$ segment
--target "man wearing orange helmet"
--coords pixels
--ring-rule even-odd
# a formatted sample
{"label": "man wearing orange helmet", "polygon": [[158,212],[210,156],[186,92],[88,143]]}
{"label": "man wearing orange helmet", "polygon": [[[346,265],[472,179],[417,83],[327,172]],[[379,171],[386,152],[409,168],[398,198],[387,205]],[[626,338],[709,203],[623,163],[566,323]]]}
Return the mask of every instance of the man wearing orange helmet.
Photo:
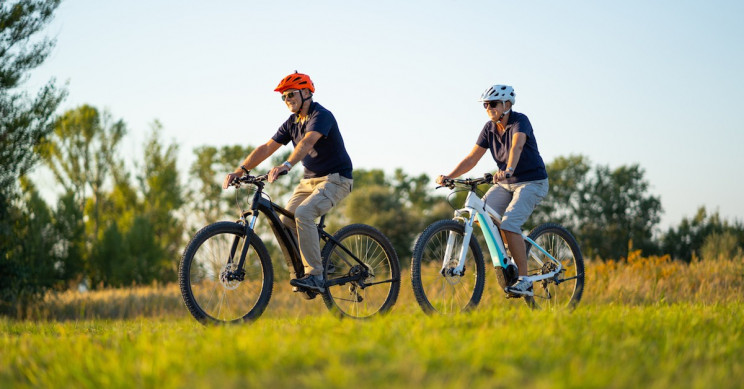
{"label": "man wearing orange helmet", "polygon": [[324,292],[323,268],[320,255],[319,238],[315,220],[327,212],[349,194],[352,188],[352,162],[347,152],[337,123],[332,113],[313,100],[314,85],[308,75],[295,72],[283,78],[275,90],[282,94],[281,98],[292,113],[268,142],[256,148],[233,173],[228,174],[223,183],[224,190],[234,180],[243,175],[242,166],[249,171],[257,166],[282,146],[292,142],[294,149],[286,161],[282,164],[271,169],[268,178],[269,182],[275,181],[280,174],[288,171],[301,161],[304,166],[304,176],[296,188],[286,207],[291,212],[295,213],[295,221],[282,216],[282,221],[296,233],[305,269],[305,275],[297,280],[295,273],[291,282],[297,292],[306,289],[318,292]]}

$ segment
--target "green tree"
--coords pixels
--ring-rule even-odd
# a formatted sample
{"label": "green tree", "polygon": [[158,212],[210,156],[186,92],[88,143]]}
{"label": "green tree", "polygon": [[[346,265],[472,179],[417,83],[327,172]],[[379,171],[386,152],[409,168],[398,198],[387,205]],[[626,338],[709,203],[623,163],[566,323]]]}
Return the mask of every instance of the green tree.
{"label": "green tree", "polygon": [[[30,170],[38,160],[38,156],[34,153],[34,149],[50,131],[54,112],[65,95],[65,91],[57,88],[53,80],[46,84],[32,100],[26,93],[16,91],[28,77],[27,73],[42,64],[55,44],[55,40],[43,38],[33,43],[31,38],[50,22],[60,0],[28,1],[10,1],[0,3],[0,167],[0,194],[5,200],[9,197],[9,188],[16,188],[16,179]],[[3,211],[7,210],[8,203],[5,201]]]}
{"label": "green tree", "polygon": [[744,249],[744,224],[737,221],[732,223],[721,218],[717,211],[709,215],[705,207],[699,207],[695,215],[691,218],[684,218],[676,228],[669,228],[662,238],[662,251],[670,254],[673,258],[690,262],[695,255],[705,258],[717,258],[719,253],[728,257],[738,250]]}
{"label": "green tree", "polygon": [[[130,246],[135,245],[142,247],[151,244],[129,237],[130,231],[136,230],[141,222],[137,221],[141,212],[141,205],[136,188],[131,184],[130,175],[121,165],[115,170],[113,190],[104,194],[100,207],[101,213],[101,234],[97,236],[91,245],[87,271],[89,285],[93,287],[104,286],[122,286],[132,284],[137,277],[130,274],[139,268],[137,261],[141,259],[132,257]],[[154,239],[150,236],[145,235],[146,239]],[[159,256],[158,252],[151,256]]]}
{"label": "green tree", "polygon": [[40,298],[50,289],[64,286],[69,277],[69,271],[64,260],[69,251],[64,245],[65,232],[55,220],[55,215],[40,196],[30,180],[22,177],[21,186],[24,194],[21,207],[13,209],[14,233],[15,242],[3,264],[3,270],[0,274],[0,282],[3,286],[0,290],[0,312],[11,313],[15,309],[17,316],[24,316],[26,310],[35,300]]}
{"label": "green tree", "polygon": [[160,281],[171,281],[175,279],[177,260],[184,246],[184,229],[183,224],[177,216],[185,201],[183,185],[180,181],[177,159],[178,145],[174,143],[166,146],[159,140],[162,127],[156,120],[151,135],[145,144],[144,161],[141,173],[138,178],[143,199],[140,209],[151,227],[150,235],[154,240],[156,248],[161,251],[160,256],[154,259],[141,252],[141,263],[148,264],[148,270]]}
{"label": "green tree", "polygon": [[648,183],[643,177],[643,169],[636,165],[622,166],[613,170],[606,166],[599,166],[594,169],[594,174],[587,181],[582,199],[576,213],[579,224],[577,230],[578,238],[582,245],[582,250],[589,256],[597,256],[603,258],[615,258],[626,257],[631,249],[640,249],[648,253],[657,253],[657,247],[652,239],[654,228],[659,222],[662,209],[660,199],[647,193]]}
{"label": "green tree", "polygon": [[548,194],[537,207],[528,221],[531,227],[548,222],[560,223],[571,230],[577,231],[580,225],[578,218],[580,209],[585,201],[585,196],[588,192],[588,174],[591,168],[588,158],[580,155],[571,155],[567,157],[559,156],[546,165],[550,186]]}
{"label": "green tree", "polygon": [[[126,134],[126,126],[122,120],[114,121],[108,111],[101,114],[95,107],[83,105],[75,109],[66,111],[56,122],[50,141],[40,148],[46,163],[66,192],[73,194],[81,209],[86,208],[92,237],[98,237],[100,226],[102,197],[116,163],[115,158],[119,143]],[[86,197],[90,191],[91,198]]]}
{"label": "green tree", "polygon": [[34,167],[39,158],[34,151],[52,129],[53,114],[67,92],[58,88],[52,79],[32,97],[19,89],[27,79],[28,72],[42,64],[54,46],[55,40],[35,37],[52,19],[54,12],[59,4],[59,0],[0,1],[0,167],[0,250],[0,305],[6,308],[25,304],[28,300],[42,295],[52,284],[46,274],[46,265],[55,261],[52,257],[39,256],[48,247],[30,248],[22,237],[48,239],[42,234],[52,234],[46,225],[35,222],[46,217],[44,211],[46,205],[35,193],[28,193],[22,198],[19,192],[18,180]]}
{"label": "green tree", "polygon": [[567,157],[558,157],[546,166],[550,182],[550,188],[548,194],[538,206],[526,225],[527,229],[546,222],[555,222],[563,225],[573,232],[580,244],[584,254],[590,257],[613,258],[627,257],[629,249],[640,249],[649,254],[659,253],[659,246],[653,239],[653,233],[660,220],[660,215],[662,211],[660,199],[656,196],[648,194],[648,183],[644,178],[644,170],[637,164],[611,169],[607,166],[592,166],[587,157],[579,155],[571,155]]}
{"label": "green tree", "polygon": [[101,233],[97,235],[92,246],[89,264],[90,283],[92,287],[107,286],[123,286],[156,282],[169,282],[175,280],[177,260],[184,246],[184,229],[182,220],[178,216],[185,202],[185,190],[179,178],[177,160],[178,144],[164,145],[160,139],[162,125],[156,121],[149,136],[144,145],[144,154],[136,176],[137,188],[131,185],[128,175],[120,172],[115,176],[113,190],[104,194],[101,203]]}

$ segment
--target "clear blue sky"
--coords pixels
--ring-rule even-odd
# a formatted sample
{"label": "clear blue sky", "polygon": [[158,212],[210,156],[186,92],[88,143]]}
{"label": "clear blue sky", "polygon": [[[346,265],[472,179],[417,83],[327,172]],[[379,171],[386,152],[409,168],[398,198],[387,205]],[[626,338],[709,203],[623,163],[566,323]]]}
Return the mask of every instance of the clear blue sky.
{"label": "clear blue sky", "polygon": [[[743,182],[744,128],[740,114],[744,108],[743,1],[560,1],[271,1],[233,1],[135,0],[123,2],[84,0],[65,0],[45,34],[58,38],[54,52],[25,85],[32,91],[51,77],[68,84],[69,94],[62,110],[87,103],[108,111],[128,124],[129,132],[122,152],[130,160],[141,158],[141,146],[155,118],[164,124],[164,139],[181,145],[180,161],[186,173],[194,146],[244,143],[254,145],[266,142],[289,113],[273,89],[281,78],[296,69],[312,76],[317,88],[315,99],[335,114],[356,168],[381,168],[390,173],[399,166],[410,174],[425,173],[432,177],[449,171],[472,147],[487,117],[477,99],[484,88],[495,83],[514,85],[517,96],[515,110],[530,116],[545,163],[560,155],[583,154],[593,163],[615,167],[637,163],[645,169],[651,193],[660,196],[664,210],[661,227],[675,226],[702,205],[730,220],[744,220]],[[486,155],[472,175],[494,170],[495,163]]]}

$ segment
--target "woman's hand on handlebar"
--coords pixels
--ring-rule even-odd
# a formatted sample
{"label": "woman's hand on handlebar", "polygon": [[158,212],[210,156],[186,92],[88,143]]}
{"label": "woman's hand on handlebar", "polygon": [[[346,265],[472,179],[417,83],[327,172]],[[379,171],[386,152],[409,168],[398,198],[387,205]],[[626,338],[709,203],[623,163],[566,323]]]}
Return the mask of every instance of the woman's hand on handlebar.
{"label": "woman's hand on handlebar", "polygon": [[498,182],[506,180],[508,177],[505,171],[499,170],[493,176],[493,184],[497,184]]}
{"label": "woman's hand on handlebar", "polygon": [[436,179],[435,183],[436,182],[439,185],[444,185],[444,180],[449,179],[451,178],[448,176],[443,175],[439,175]]}

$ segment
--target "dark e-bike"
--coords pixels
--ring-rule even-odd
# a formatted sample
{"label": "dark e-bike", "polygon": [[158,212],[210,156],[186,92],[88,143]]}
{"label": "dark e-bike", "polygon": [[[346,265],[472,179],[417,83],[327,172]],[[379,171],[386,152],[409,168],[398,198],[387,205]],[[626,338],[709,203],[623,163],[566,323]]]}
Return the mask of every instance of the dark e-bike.
{"label": "dark e-bike", "polygon": [[[192,315],[203,324],[253,321],[263,313],[271,298],[274,280],[272,262],[264,243],[254,230],[260,214],[266,217],[287,261],[298,278],[304,276],[304,267],[294,234],[280,221],[278,213],[294,220],[294,215],[271,201],[263,192],[267,175],[251,176],[247,174],[231,183],[237,190],[244,184],[255,186],[251,209],[243,211],[237,222],[223,221],[208,225],[197,232],[185,249],[180,262],[179,271],[180,289],[186,306]],[[347,225],[332,235],[324,230],[324,214],[318,225],[319,236],[325,243],[321,251],[325,283],[321,295],[325,304],[331,312],[341,317],[365,318],[388,312],[397,300],[400,287],[400,269],[397,255],[389,239],[375,228],[362,224]],[[298,291],[309,299],[316,298],[317,292],[302,289]]]}

